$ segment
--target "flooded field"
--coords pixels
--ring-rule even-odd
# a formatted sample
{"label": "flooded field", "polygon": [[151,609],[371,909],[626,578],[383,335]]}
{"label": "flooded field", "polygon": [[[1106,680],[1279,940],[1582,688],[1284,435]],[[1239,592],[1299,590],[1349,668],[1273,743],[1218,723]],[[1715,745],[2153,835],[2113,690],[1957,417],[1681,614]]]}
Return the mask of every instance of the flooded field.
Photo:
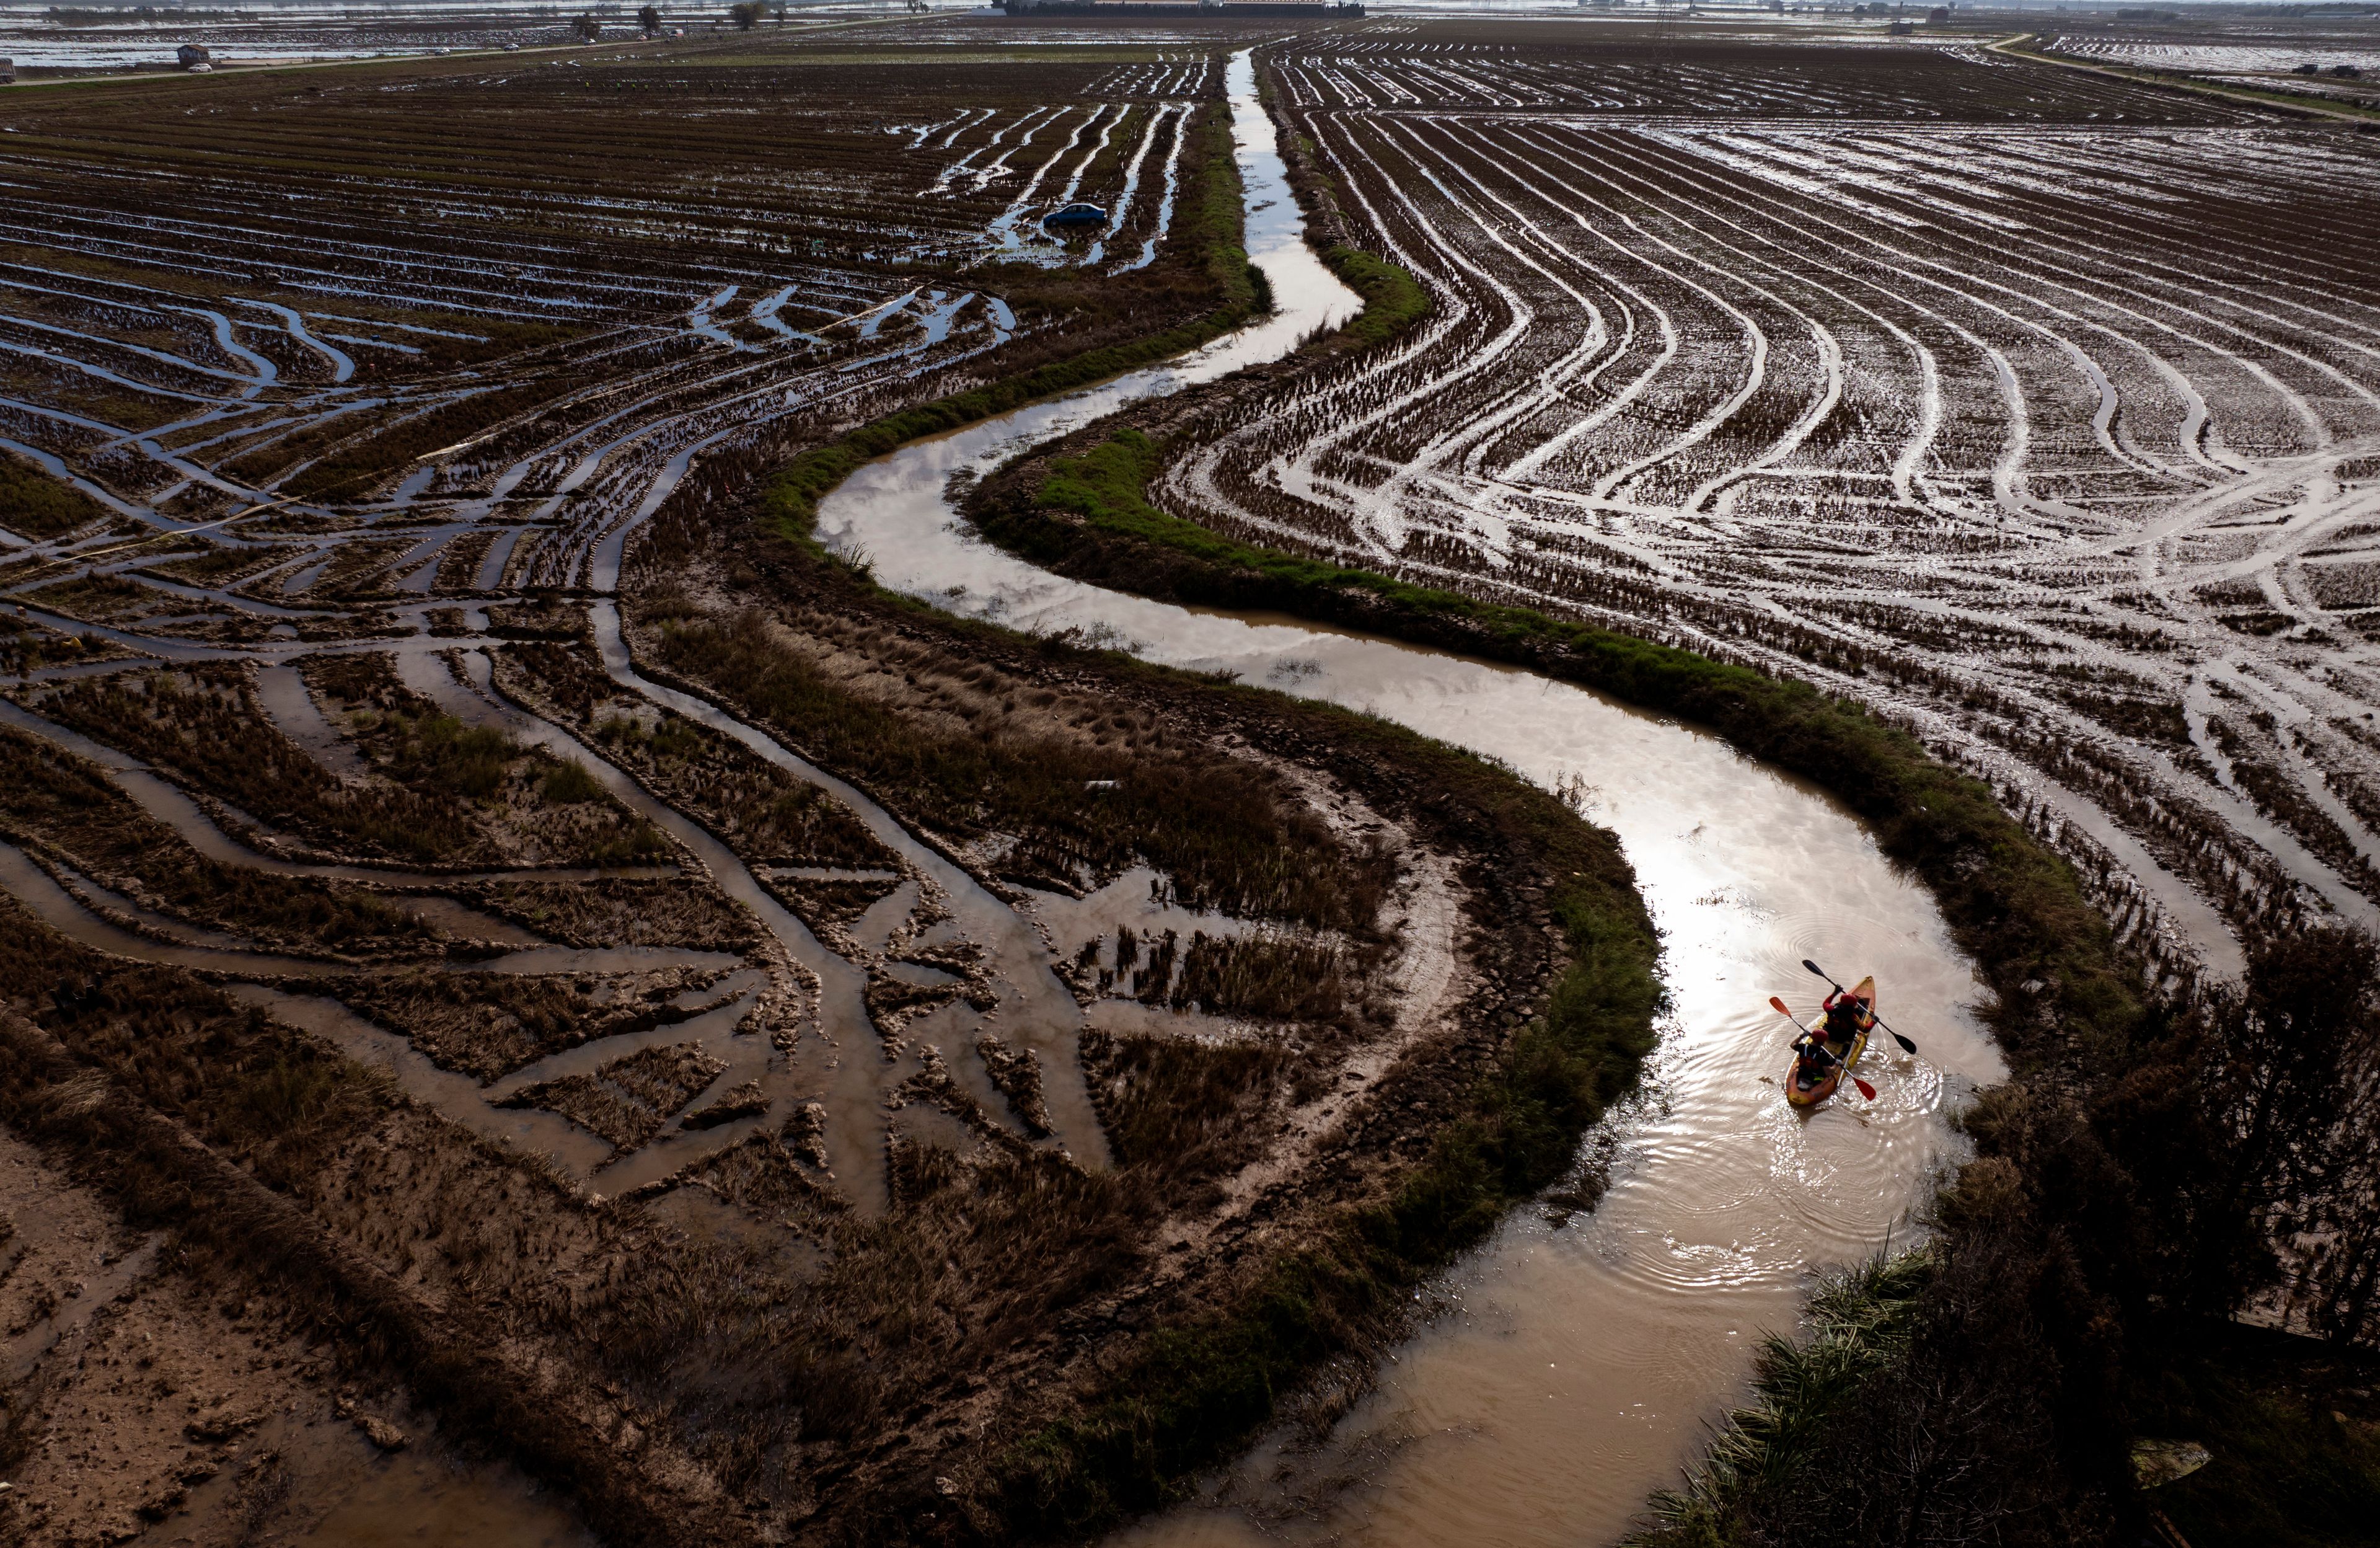
{"label": "flooded field", "polygon": [[[39,1543],[216,1535],[322,1543],[933,1541],[1097,1532],[1125,1543],[1613,1542],[1742,1392],[1756,1339],[1791,1327],[1812,1274],[1909,1240],[1972,1094],[2005,1077],[1985,989],[1929,896],[1843,806],[1703,732],[1524,672],[1274,617],[1182,609],[1057,578],[973,537],[953,491],[1116,410],[1192,402],[1154,497],[1223,531],[1664,637],[1881,703],[1981,770],[2085,863],[2140,938],[2221,968],[2251,912],[2371,910],[2358,534],[2380,522],[2380,319],[2369,303],[2372,141],[1950,40],[1730,20],[1698,41],[1668,28],[1412,18],[1313,29],[1184,18],[1129,30],[943,16],[0,94],[0,1243],[31,1267],[0,1282],[0,1519]],[[1210,1467],[1281,1394],[1214,1396],[1216,1320],[1375,1230],[1481,1129],[1514,1051],[1593,990],[1609,1034],[1571,1077],[1580,1119],[1453,1262],[1420,1249],[1343,1302],[1389,1342],[1307,1393],[1328,1414]],[[1879,983],[1921,1055],[1872,1055],[1875,1095],[1797,1115],[1779,1091],[1812,958]],[[1314,250],[1344,239],[1410,269],[1435,310],[1381,348],[1300,353],[1360,307]],[[973,423],[879,459],[825,477],[819,450],[869,421],[974,390]],[[1160,1380],[1239,1415],[1237,1431],[1168,1430]],[[1104,219],[1075,236],[1042,217],[1081,201]]]}
{"label": "flooded field", "polygon": [[[134,6],[0,6],[0,58],[13,58],[20,80],[55,79],[97,74],[180,69],[177,50],[187,44],[205,49],[211,71],[472,52],[539,51],[584,46],[580,15],[595,23],[598,38],[616,43],[647,36],[635,15],[612,6],[569,15],[552,4],[492,5],[475,0],[409,0],[367,7],[295,2],[165,8]],[[849,0],[843,4],[807,5],[791,18],[771,17],[769,30],[907,14],[905,0]],[[710,37],[733,28],[722,9],[671,9],[656,38]],[[934,10],[964,8],[956,0],[935,0]]]}
{"label": "flooded field", "polygon": [[2380,148],[2348,124],[2305,127],[2254,106],[2033,64],[1970,43],[1657,43],[1643,34],[1481,30],[1452,20],[1277,50],[1271,79],[1351,245],[1386,254],[1424,280],[1436,310],[1394,348],[1343,357],[1207,417],[1157,485],[1166,507],[1239,536],[1621,628],[1806,678],[1890,710],[1995,782],[2096,873],[2131,925],[2228,971],[2237,927],[2281,914],[2374,918],[2380,826],[2367,636],[2377,614],[2363,546],[2380,516],[2380,325],[2370,243]]}
{"label": "flooded field", "polygon": [[[1245,315],[1234,152],[1269,140],[1244,51],[1225,101],[1227,25],[1196,48],[1037,45],[1031,62],[772,39],[671,53],[105,82],[6,100],[15,220],[0,250],[0,895],[8,1125],[30,1140],[0,1236],[83,1157],[91,1218],[10,1292],[8,1523],[48,1543],[159,1530],[348,1543],[443,1539],[771,1541],[1007,1502],[1024,1446],[1100,1394],[1142,1329],[1210,1306],[1271,1254],[1389,1195],[1568,965],[1548,895],[1592,896],[1636,965],[1633,1038],[1650,1041],[1651,942],[1617,849],[1548,795],[1480,767],[1435,788],[1424,743],[1343,751],[1357,726],[1018,636],[971,636],[736,520],[752,471],[875,414],[1150,331]],[[106,1371],[220,1318],[237,1334],[216,1368],[156,1378],[184,1407],[110,1408]],[[1319,319],[1282,275],[1293,307],[1206,357],[1280,355]],[[215,1220],[107,1212],[164,1176]],[[1039,213],[1087,195],[1108,208],[1102,235],[1061,241]],[[93,1267],[114,1269],[138,1314],[79,1316]],[[809,125],[754,140],[747,118],[784,98]],[[1295,238],[1274,165],[1257,223]],[[102,1147],[74,1119],[97,1111],[135,1138]]]}

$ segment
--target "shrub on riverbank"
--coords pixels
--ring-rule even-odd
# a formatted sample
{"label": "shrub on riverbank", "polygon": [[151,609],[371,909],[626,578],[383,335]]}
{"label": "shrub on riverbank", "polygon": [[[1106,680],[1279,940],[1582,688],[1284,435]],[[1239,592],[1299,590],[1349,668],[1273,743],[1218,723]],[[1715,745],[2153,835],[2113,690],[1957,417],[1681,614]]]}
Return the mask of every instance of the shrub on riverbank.
{"label": "shrub on riverbank", "polygon": [[[2380,1232],[2370,1180],[2380,1159],[2380,1024],[2369,939],[2332,927],[2252,944],[2245,984],[2150,1017],[2139,1040],[2051,1083],[1988,1091],[1966,1120],[1980,1155],[1937,1200],[1938,1237],[1905,1271],[1919,1291],[1896,1302],[1871,1272],[1816,1299],[1807,1337],[1764,1350],[1755,1408],[1734,1417],[1682,1489],[1656,1498],[1657,1524],[1631,1540],[1636,1548],[1720,1548],[1823,1540],[1853,1548],[1925,1541],[2056,1544],[2103,1540],[2141,1518],[2126,1447],[2135,1433],[2206,1443],[2224,1471],[2169,1501],[2197,1543],[2274,1541],[2270,1533],[2200,1536],[2197,1525],[2380,1520],[2380,1411],[2370,1399],[2375,1336],[2370,1267]],[[2236,1328],[2232,1315],[2265,1297],[2291,1301],[2332,1343]],[[1854,1359],[1838,1359],[1847,1297],[1873,1329]],[[1834,1436],[1831,1454],[1770,1444],[1781,1433]],[[1853,1371],[1851,1379],[1810,1383],[1792,1375],[1815,1367]],[[2273,1244],[2300,1244],[2286,1264]]]}

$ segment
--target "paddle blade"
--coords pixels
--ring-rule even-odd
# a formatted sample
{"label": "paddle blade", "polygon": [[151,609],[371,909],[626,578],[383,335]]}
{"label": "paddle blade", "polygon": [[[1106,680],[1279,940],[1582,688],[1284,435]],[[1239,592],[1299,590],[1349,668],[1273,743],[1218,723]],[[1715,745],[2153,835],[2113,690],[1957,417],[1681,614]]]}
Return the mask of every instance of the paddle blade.
{"label": "paddle blade", "polygon": [[1852,1079],[1864,1099],[1871,1101],[1876,1100],[1876,1093],[1874,1088],[1863,1079],[1853,1076]]}
{"label": "paddle blade", "polygon": [[1900,1048],[1909,1054],[1915,1055],[1918,1052],[1916,1046],[1912,1041],[1894,1031],[1892,1035]]}
{"label": "paddle blade", "polygon": [[1768,1000],[1768,1004],[1779,1014],[1785,1017],[1790,1020],[1793,1018],[1792,1014],[1780,997],[1771,995]]}
{"label": "paddle blade", "polygon": [[1829,976],[1811,959],[1803,959],[1802,964],[1806,969],[1815,975],[1832,981]]}

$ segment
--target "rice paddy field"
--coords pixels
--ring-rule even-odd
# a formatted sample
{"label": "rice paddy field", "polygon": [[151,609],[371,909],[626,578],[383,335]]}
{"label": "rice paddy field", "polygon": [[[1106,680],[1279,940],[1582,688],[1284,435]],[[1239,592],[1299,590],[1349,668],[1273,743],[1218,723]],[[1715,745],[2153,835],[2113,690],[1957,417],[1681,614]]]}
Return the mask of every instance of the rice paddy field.
{"label": "rice paddy field", "polygon": [[[207,520],[260,499],[332,502],[368,519],[449,518],[443,535],[419,534],[405,569],[422,585],[467,535],[492,585],[506,566],[566,583],[597,536],[673,486],[689,447],[796,423],[813,433],[1012,368],[1022,354],[1071,353],[1201,314],[1203,296],[1160,262],[1213,79],[1203,55],[1054,50],[1019,57],[741,43],[658,56],[601,49],[478,63],[137,81],[18,93],[6,100],[6,322],[0,322],[0,434],[55,472],[95,456],[122,469],[99,494]],[[1112,202],[1117,217],[1098,238],[1067,248],[1038,226],[1043,201],[1082,196]],[[994,288],[961,272],[986,258],[1030,265],[1052,277]]]}
{"label": "rice paddy field", "polygon": [[2370,663],[2380,604],[2368,549],[2380,515],[2380,140],[2342,123],[2058,67],[1969,39],[1663,38],[1645,29],[1453,21],[1380,25],[1281,45],[1267,56],[1279,110],[1354,248],[1384,255],[1421,278],[1435,310],[1394,345],[1343,357],[1207,419],[1158,481],[1162,504],[1236,536],[1623,628],[1806,678],[1891,713],[1983,774],[2098,876],[2129,927],[2225,966],[2235,929],[2301,915],[2372,920],[2380,889],[2380,682]]}
{"label": "rice paddy field", "polygon": [[[0,95],[0,1539],[62,1545],[164,1532],[217,1542],[369,1540],[387,1521],[447,1541],[703,1542],[933,1539],[936,1512],[1035,1521],[1034,1439],[1106,1393],[1146,1327],[1202,1313],[1305,1219],[1379,1198],[1562,967],[1544,867],[1601,866],[1621,929],[1642,918],[1615,848],[1549,796],[1481,769],[1436,779],[1418,742],[1342,757],[1347,725],[1051,642],[937,623],[759,520],[753,496],[786,458],[883,415],[1153,335],[1197,340],[1246,313],[1223,51],[1245,44],[1228,23],[1116,41],[1028,26],[955,39],[918,27],[773,27],[693,41],[20,85]],[[1108,218],[1063,238],[1040,215],[1087,199]]]}
{"label": "rice paddy field", "polygon": [[[1573,1145],[1654,1047],[1656,937],[1592,772],[1475,758],[1104,626],[1011,633],[878,585],[869,556],[789,518],[789,468],[898,414],[1184,348],[1272,312],[1243,245],[1345,245],[1404,269],[1431,304],[1367,347],[1297,347],[1344,299],[1302,250],[1281,309],[1177,377],[1108,381],[1104,403],[1180,389],[1150,496],[1226,536],[1511,602],[1816,682],[1985,774],[2176,975],[2234,961],[2250,925],[2380,911],[2380,139],[2284,104],[2131,79],[2130,46],[1944,28],[1418,16],[1304,25],[905,13],[569,38],[532,11],[196,18],[229,55],[207,74],[129,70],[173,38],[151,18],[8,20],[29,76],[0,92],[0,1539],[382,1541],[388,1529],[487,1542],[993,1542],[1087,1536],[1179,1496],[1329,1353],[1344,1359],[1310,1419],[1355,1401],[1368,1341],[1485,1222],[1566,1176],[1591,1214],[1605,1174]],[[1948,1006],[1973,978],[1939,936],[1906,932]],[[1898,898],[1863,829],[1829,810],[1834,848]],[[1904,1114],[1930,1145],[1949,1099],[1906,1070]],[[967,547],[940,471],[920,550]],[[1709,1019],[1746,1060],[1775,1062],[1776,1028]],[[1818,1248],[1780,1238],[1780,1306]]]}

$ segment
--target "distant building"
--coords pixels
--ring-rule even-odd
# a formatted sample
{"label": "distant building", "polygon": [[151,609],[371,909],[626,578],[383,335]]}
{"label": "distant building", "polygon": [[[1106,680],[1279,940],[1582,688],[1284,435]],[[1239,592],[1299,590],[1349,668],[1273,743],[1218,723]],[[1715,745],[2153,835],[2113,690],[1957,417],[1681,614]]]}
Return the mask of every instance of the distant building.
{"label": "distant building", "polygon": [[186,43],[177,48],[176,55],[177,65],[186,69],[203,64],[211,64],[211,51],[203,45]]}
{"label": "distant building", "polygon": [[13,83],[17,78],[13,59],[0,57],[0,84]]}
{"label": "distant building", "polygon": [[1033,16],[1090,17],[1112,19],[1198,17],[1227,18],[1245,18],[1321,19],[1361,18],[1366,13],[1361,0],[1000,0],[1001,6],[1010,17]]}

